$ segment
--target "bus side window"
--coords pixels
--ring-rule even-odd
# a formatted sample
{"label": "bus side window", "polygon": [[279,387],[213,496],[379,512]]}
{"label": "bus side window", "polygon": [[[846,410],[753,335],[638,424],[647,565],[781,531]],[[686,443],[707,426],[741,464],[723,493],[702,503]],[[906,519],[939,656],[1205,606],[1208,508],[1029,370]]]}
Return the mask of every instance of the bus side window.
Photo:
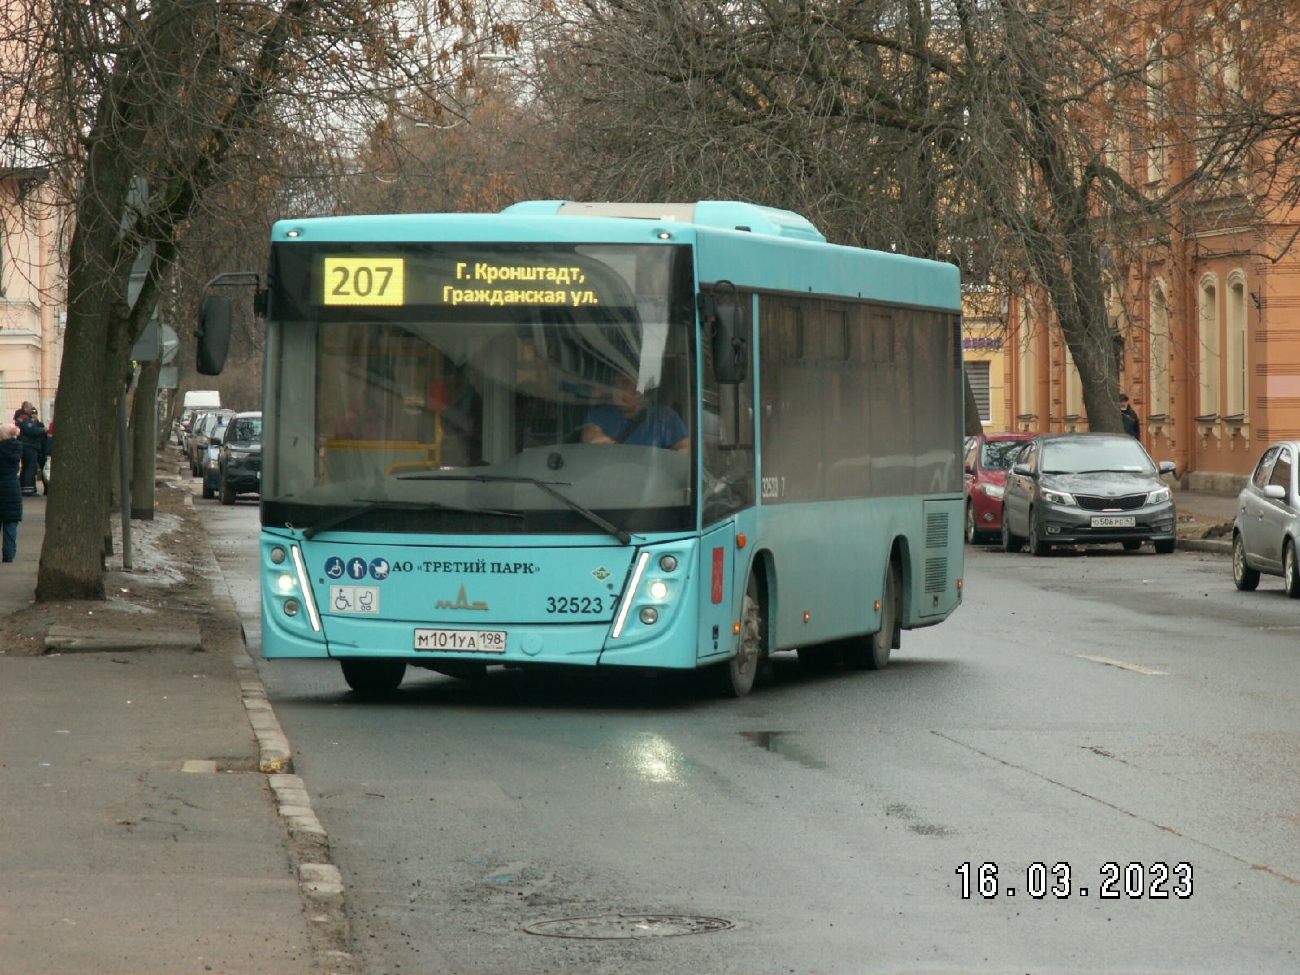
{"label": "bus side window", "polygon": [[[703,383],[699,427],[703,450],[704,479],[703,492],[703,518],[706,525],[755,504],[755,466],[753,397],[755,369],[751,360],[744,381],[738,384],[719,385],[712,367],[712,344],[705,342],[701,347]],[[746,308],[752,308],[752,295],[742,295],[740,299]]]}

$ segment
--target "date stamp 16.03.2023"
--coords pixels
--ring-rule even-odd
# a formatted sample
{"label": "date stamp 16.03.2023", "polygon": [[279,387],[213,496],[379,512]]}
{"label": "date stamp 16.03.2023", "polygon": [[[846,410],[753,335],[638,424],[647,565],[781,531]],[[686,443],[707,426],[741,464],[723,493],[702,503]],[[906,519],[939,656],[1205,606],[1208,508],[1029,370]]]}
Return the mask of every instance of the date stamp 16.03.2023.
{"label": "date stamp 16.03.2023", "polygon": [[1093,871],[1075,870],[1069,862],[1046,863],[1039,861],[1030,863],[1022,869],[1004,868],[993,862],[974,863],[968,860],[955,869],[961,899],[994,899],[1000,897],[1026,896],[1034,900],[1095,897],[1101,899],[1145,899],[1154,900],[1189,899],[1193,892],[1193,865],[1187,862],[1131,862],[1123,864],[1113,861],[1103,863]]}

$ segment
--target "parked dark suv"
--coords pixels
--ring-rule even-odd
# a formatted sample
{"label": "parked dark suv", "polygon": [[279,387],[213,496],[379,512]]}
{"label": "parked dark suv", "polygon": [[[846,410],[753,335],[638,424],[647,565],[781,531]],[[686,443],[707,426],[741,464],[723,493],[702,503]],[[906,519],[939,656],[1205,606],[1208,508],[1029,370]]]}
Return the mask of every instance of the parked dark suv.
{"label": "parked dark suv", "polygon": [[220,450],[217,495],[222,505],[232,505],[240,494],[260,494],[261,450],[262,416],[261,412],[236,413],[228,423]]}
{"label": "parked dark suv", "polygon": [[1126,550],[1134,550],[1150,540],[1158,554],[1173,553],[1176,542],[1176,513],[1170,489],[1160,478],[1176,469],[1168,460],[1156,466],[1139,441],[1127,435],[1088,433],[1042,435],[1029,442],[1008,472],[1003,499],[1002,541],[1004,551],[1017,552],[1027,540],[1032,555],[1047,555],[1056,544],[1087,545],[1120,542]]}

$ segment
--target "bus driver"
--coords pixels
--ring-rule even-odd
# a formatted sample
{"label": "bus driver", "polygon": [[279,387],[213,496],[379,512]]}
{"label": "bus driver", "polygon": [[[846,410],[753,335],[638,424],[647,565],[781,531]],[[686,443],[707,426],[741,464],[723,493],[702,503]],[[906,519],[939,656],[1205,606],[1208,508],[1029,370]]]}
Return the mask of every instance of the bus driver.
{"label": "bus driver", "polygon": [[613,389],[613,402],[597,405],[588,412],[582,432],[582,442],[600,444],[625,443],[631,445],[651,446],[687,452],[690,446],[688,431],[681,417],[669,407],[658,403],[646,409],[643,394],[637,387],[635,379],[625,374],[618,374]]}

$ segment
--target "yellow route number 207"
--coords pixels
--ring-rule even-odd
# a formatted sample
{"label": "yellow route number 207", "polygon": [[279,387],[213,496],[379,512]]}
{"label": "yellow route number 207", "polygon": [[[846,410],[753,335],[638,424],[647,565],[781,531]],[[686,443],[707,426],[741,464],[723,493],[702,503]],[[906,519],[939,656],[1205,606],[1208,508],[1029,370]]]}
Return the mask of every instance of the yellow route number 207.
{"label": "yellow route number 207", "polygon": [[404,258],[330,258],[324,258],[323,305],[374,306],[399,306],[404,304],[405,283]]}

